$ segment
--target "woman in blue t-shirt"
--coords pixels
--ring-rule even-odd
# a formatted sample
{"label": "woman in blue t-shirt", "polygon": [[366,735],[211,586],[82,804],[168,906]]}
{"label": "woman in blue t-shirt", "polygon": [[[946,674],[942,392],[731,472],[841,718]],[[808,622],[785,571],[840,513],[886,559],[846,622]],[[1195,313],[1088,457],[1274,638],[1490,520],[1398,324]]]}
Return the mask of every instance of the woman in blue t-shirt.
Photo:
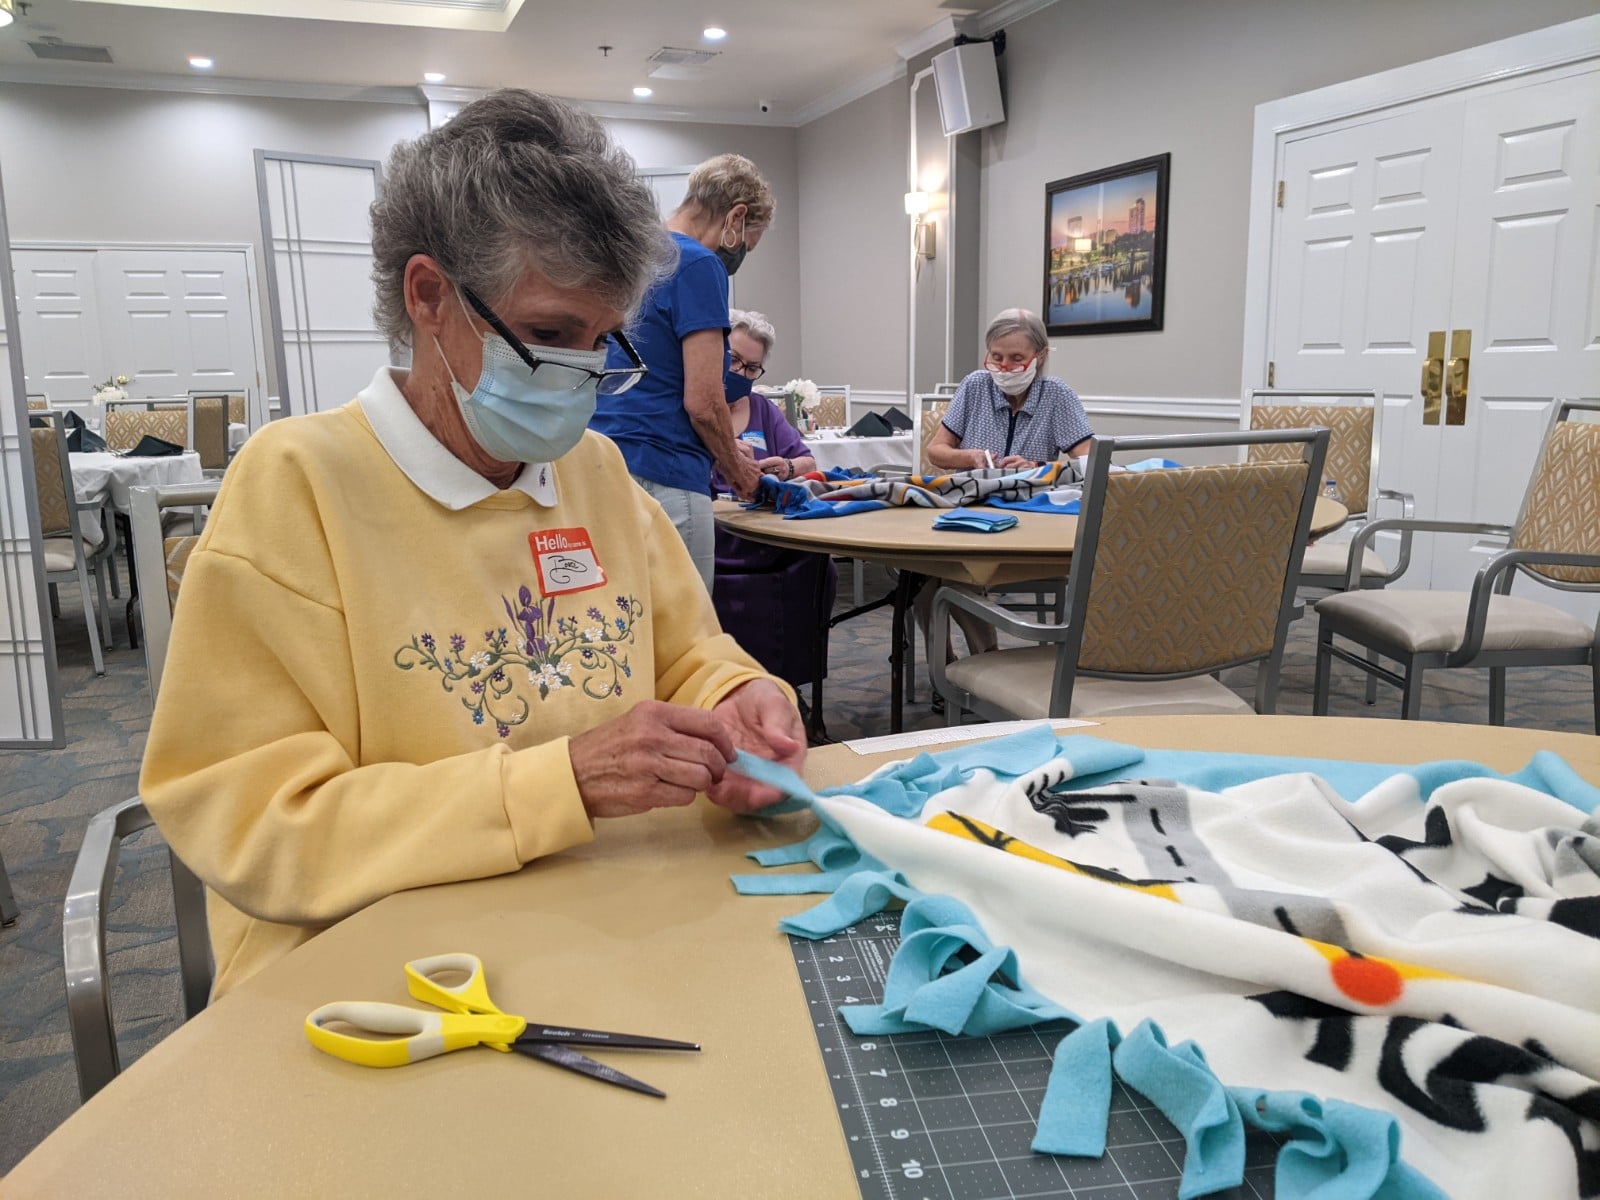
{"label": "woman in blue t-shirt", "polygon": [[649,291],[628,334],[649,373],[627,393],[601,397],[591,427],[615,441],[636,481],[661,503],[685,542],[709,591],[714,573],[714,525],[707,483],[714,465],[739,497],[751,498],[761,475],[754,462],[738,451],[725,397],[729,296],[728,279],[758,243],[773,217],[773,192],[750,159],[727,153],[701,163],[689,176],[685,199],[665,223],[679,254],[677,267]]}

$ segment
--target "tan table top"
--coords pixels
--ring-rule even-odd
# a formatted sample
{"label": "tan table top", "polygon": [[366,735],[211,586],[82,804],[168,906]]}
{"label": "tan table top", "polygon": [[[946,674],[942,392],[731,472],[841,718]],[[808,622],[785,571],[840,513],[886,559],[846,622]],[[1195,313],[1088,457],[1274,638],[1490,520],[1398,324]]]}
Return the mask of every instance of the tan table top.
{"label": "tan table top", "polygon": [[[744,851],[793,841],[812,827],[807,814],[759,822],[702,805],[602,823],[596,843],[499,878],[401,893],[354,915],[243,985],[153,1049],[48,1138],[0,1184],[3,1196],[495,1196],[499,1195],[854,1198],[858,1193],[787,939],[774,928],[780,916],[807,908],[817,897],[736,897],[726,876],[754,868]],[[472,1049],[390,1072],[351,1066],[313,1050],[300,1029],[306,1012],[334,998],[408,1002],[400,965],[410,958],[460,949],[483,956],[494,996],[505,1008],[545,1019],[700,1040],[701,1055],[603,1055],[670,1094],[663,1102],[602,1085],[521,1057]],[[1252,717],[1120,718],[1084,732],[1141,745],[1409,762],[1469,756],[1501,769],[1519,768],[1539,748],[1559,752],[1584,776],[1600,783],[1600,737],[1471,726],[1328,718]],[[843,745],[814,750],[806,774],[815,786],[851,781],[893,755],[859,756]]]}
{"label": "tan table top", "polygon": [[[922,507],[896,507],[837,518],[789,521],[769,510],[747,510],[735,501],[715,501],[713,514],[719,526],[750,540],[789,549],[837,554],[938,578],[987,587],[1068,574],[1077,530],[1077,516],[1011,511],[1019,520],[1014,528],[994,533],[931,529],[937,512]],[[1348,517],[1346,506],[1326,497],[1317,497],[1310,533],[1314,536],[1338,528]]]}

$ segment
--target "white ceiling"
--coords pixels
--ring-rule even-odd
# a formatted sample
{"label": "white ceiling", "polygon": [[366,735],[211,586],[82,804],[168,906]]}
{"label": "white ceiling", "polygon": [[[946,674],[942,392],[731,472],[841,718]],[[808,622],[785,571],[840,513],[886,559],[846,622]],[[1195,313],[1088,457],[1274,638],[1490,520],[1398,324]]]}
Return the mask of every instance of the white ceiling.
{"label": "white ceiling", "polygon": [[[354,91],[417,86],[427,71],[444,73],[451,87],[525,86],[578,100],[634,106],[646,117],[650,109],[750,114],[751,121],[793,124],[892,77],[906,57],[947,41],[957,30],[986,34],[999,21],[1041,8],[1051,0],[108,0],[35,0],[13,26],[0,31],[0,80],[205,87],[186,63],[189,55],[209,55],[217,64],[207,77],[217,90],[233,90],[234,81],[336,86]],[[683,78],[648,78],[648,57],[663,47],[716,50],[717,56]],[[43,63],[26,44],[46,38],[109,49],[114,64]],[[716,23],[730,35],[718,44],[703,39],[701,30]],[[632,97],[636,84],[655,89],[649,101]],[[757,114],[761,100],[772,106],[766,119]]]}

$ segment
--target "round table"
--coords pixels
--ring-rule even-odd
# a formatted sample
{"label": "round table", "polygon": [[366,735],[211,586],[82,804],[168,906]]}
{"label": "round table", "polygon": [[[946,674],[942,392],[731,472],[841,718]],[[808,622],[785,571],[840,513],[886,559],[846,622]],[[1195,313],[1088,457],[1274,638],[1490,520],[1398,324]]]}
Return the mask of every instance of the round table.
{"label": "round table", "polygon": [[843,430],[828,429],[802,435],[821,469],[840,468],[867,471],[879,466],[887,466],[908,472],[912,471],[914,455],[911,432],[906,432],[884,437],[847,436]]}
{"label": "round table", "polygon": [[[179,455],[160,457],[135,457],[106,452],[80,452],[68,454],[75,494],[81,504],[108,504],[125,516],[129,511],[130,489],[136,486],[199,482],[204,478],[199,453],[190,451]],[[102,539],[98,513],[84,510],[80,515],[80,526],[86,539],[97,543]]]}
{"label": "round table", "polygon": [[[598,824],[596,841],[495,878],[400,892],[358,912],[249,980],[163,1041],[65,1122],[6,1176],[8,1200],[54,1197],[513,1195],[529,1192],[566,1197],[671,1196],[856,1200],[859,1193],[793,954],[776,921],[811,906],[816,896],[736,896],[727,876],[753,870],[746,853],[792,842],[815,827],[806,813],[763,821],[735,817],[704,803]],[[301,1030],[307,1012],[334,999],[373,999],[409,1004],[401,964],[420,955],[473,952],[485,961],[493,996],[507,1008],[546,1019],[700,1040],[701,1055],[604,1056],[669,1092],[664,1102],[594,1083],[517,1056],[472,1049],[389,1072],[353,1066],[313,1050]],[[1142,747],[1256,753],[1410,763],[1466,757],[1509,772],[1543,749],[1555,751],[1585,778],[1600,783],[1600,737],[1526,730],[1350,718],[1211,716],[1110,719],[1084,733]],[[864,755],[835,745],[812,752],[804,774],[815,788],[853,781],[906,752]]]}

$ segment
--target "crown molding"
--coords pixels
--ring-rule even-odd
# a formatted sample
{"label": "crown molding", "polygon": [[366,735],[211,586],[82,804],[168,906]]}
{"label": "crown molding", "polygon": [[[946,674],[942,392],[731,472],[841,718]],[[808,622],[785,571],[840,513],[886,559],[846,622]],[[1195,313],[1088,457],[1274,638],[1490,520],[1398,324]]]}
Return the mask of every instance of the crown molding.
{"label": "crown molding", "polygon": [[895,63],[861,78],[795,110],[793,123],[798,126],[804,126],[877,90],[896,80],[904,77],[907,70],[906,61],[902,58]]}
{"label": "crown molding", "polygon": [[233,78],[168,75],[105,69],[78,70],[50,64],[15,64],[0,66],[0,83],[32,84],[160,92],[291,99],[350,101],[421,107],[420,91],[413,87],[382,87]]}
{"label": "crown molding", "polygon": [[1000,4],[977,15],[973,21],[978,35],[986,37],[1006,26],[1053,5],[1058,0],[1004,0]]}
{"label": "crown molding", "polygon": [[901,60],[909,60],[951,41],[959,34],[968,33],[971,26],[971,19],[946,16],[896,45],[895,50]]}
{"label": "crown molding", "polygon": [[[594,116],[609,120],[671,121],[676,122],[774,127],[795,127],[798,123],[793,114],[711,108],[699,109],[636,103],[560,98]],[[487,94],[493,89],[448,85],[425,85],[418,86],[417,91],[429,102],[466,104]]]}

